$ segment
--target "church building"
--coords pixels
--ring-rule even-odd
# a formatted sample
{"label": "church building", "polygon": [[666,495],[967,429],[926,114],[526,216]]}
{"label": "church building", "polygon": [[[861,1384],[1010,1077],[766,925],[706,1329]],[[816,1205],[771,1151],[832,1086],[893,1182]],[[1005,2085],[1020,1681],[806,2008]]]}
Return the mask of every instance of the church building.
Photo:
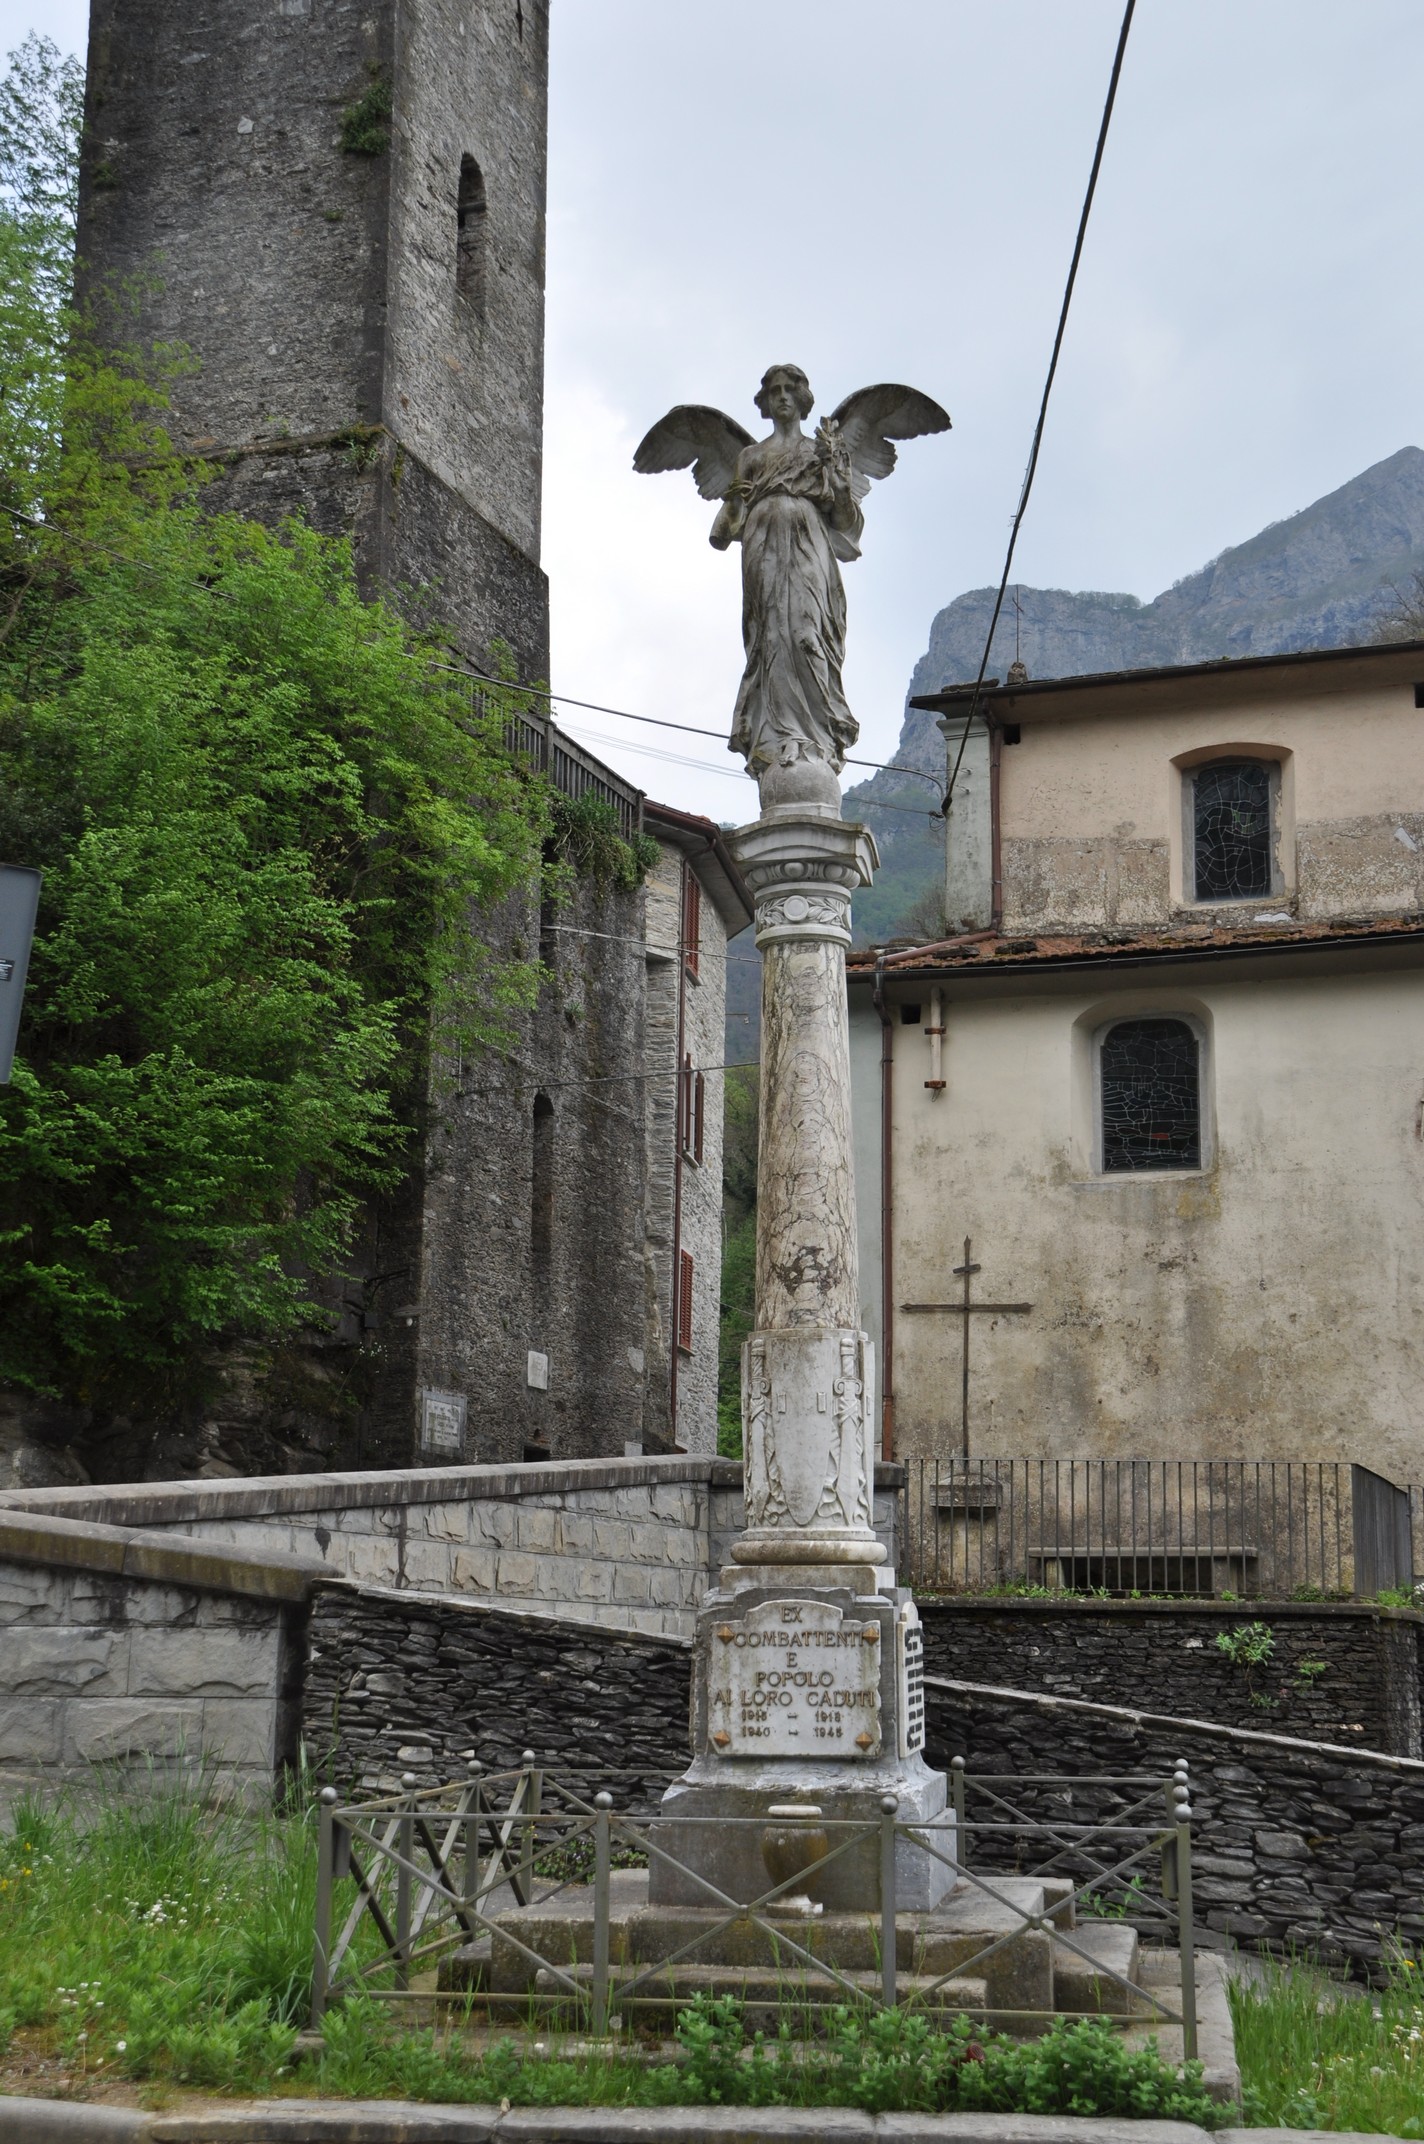
{"label": "church building", "polygon": [[913,702],[939,714],[956,780],[949,814],[946,940],[853,953],[849,966],[864,1324],[879,1343],[885,1456],[915,1460],[1351,1462],[1402,1486],[1424,1480],[1424,949],[1424,642],[995,684],[965,733],[973,691],[955,686]]}

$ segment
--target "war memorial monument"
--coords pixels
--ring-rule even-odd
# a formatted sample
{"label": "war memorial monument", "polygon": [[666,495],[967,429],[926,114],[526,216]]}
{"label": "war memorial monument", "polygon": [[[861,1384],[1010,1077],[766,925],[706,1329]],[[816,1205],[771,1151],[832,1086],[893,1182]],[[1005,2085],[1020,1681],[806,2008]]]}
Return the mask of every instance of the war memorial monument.
{"label": "war memorial monument", "polygon": [[[759,783],[760,816],[729,839],[755,901],[756,940],[763,960],[756,1328],[744,1348],[742,1374],[746,1526],[698,1617],[693,1679],[692,1766],[664,1797],[660,1834],[677,1859],[730,1895],[750,1900],[795,1862],[798,1835],[809,1861],[828,1850],[817,1821],[874,1823],[892,1795],[899,1823],[945,1821],[946,1779],[925,1765],[921,1630],[910,1593],[895,1586],[871,1523],[876,1444],[873,1346],[860,1327],[844,959],[854,890],[870,883],[878,856],[869,830],[842,819],[839,774],[858,729],[842,690],[846,608],[839,563],[859,557],[863,496],[896,463],[895,441],[948,429],[949,417],[930,397],[899,385],[876,385],[849,396],[810,438],[801,429],[814,404],[806,373],[790,364],[768,369],[755,400],[774,430],[759,442],[719,410],[676,407],[647,433],[634,460],[642,474],[691,467],[702,496],[720,501],[710,541],[742,546],[745,664],[730,741]],[[828,1863],[811,1887],[821,1910],[864,1913],[880,1903],[879,1857],[870,1838]],[[894,1893],[903,1910],[930,1909],[951,1885],[951,1831],[938,1828],[934,1855],[900,1833]],[[705,1904],[705,1884],[655,1857],[648,1892],[653,1907]],[[767,1827],[678,1823],[678,1818],[768,1818]]]}

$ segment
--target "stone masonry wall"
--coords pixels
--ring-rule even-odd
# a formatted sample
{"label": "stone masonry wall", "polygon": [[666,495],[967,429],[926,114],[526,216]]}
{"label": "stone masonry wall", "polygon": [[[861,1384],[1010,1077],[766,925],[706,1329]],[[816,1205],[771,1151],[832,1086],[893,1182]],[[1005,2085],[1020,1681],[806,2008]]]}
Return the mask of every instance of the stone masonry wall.
{"label": "stone masonry wall", "polygon": [[[94,1765],[212,1764],[225,1784],[256,1794],[268,1792],[278,1769],[296,1756],[307,1586],[288,1558],[263,1573],[248,1560],[187,1554],[183,1549],[101,1528],[59,1527],[52,1542],[15,1541],[15,1554],[0,1546],[0,1801],[39,1776],[92,1783]],[[33,1561],[46,1546],[65,1562]]]}
{"label": "stone masonry wall", "polygon": [[419,1590],[602,1621],[629,1630],[690,1634],[697,1605],[707,1585],[712,1542],[725,1536],[724,1506],[740,1470],[723,1461],[672,1459],[500,1468],[427,1469],[389,1475],[322,1475],[281,1480],[155,1485],[151,1487],[26,1492],[0,1501],[0,1516],[41,1513],[115,1527],[170,1528],[187,1540],[239,1548],[247,1554],[301,1556],[333,1576],[401,1590]]}
{"label": "stone masonry wall", "polygon": [[[741,1467],[723,1459],[690,1456],[511,1467],[430,1468],[387,1474],[327,1474],[269,1479],[34,1490],[0,1496],[0,1523],[36,1514],[111,1528],[169,1529],[188,1541],[232,1548],[246,1555],[296,1556],[329,1575],[401,1590],[422,1590],[600,1621],[624,1629],[690,1636],[697,1607],[742,1525]],[[896,1469],[877,1469],[876,1521],[892,1557]]]}
{"label": "stone masonry wall", "polygon": [[[989,1603],[921,1600],[927,1670],[957,1678],[1111,1703],[1140,1694],[1162,1712],[1417,1757],[1421,1755],[1419,1642],[1424,1620],[1416,1613],[1353,1604],[1053,1601],[1010,1599]],[[1216,1639],[1257,1621],[1267,1624],[1275,1641],[1271,1659],[1248,1673],[1219,1649]],[[1302,1666],[1322,1662],[1320,1673]]]}
{"label": "stone masonry wall", "polygon": [[319,1588],[313,1603],[302,1731],[307,1754],[323,1775],[346,1787],[389,1792],[409,1770],[424,1784],[462,1776],[468,1752],[495,1772],[518,1766],[527,1747],[555,1770],[577,1774],[612,1768],[628,1774],[619,1798],[655,1799],[664,1782],[687,1765],[691,1649],[686,1640],[620,1633],[595,1625],[460,1602],[327,1585]]}
{"label": "stone masonry wall", "polygon": [[[926,1683],[927,1761],[942,1766],[963,1755],[968,1774],[1005,1775],[1012,1804],[1039,1818],[1063,1817],[1062,1791],[1018,1782],[1037,1776],[1146,1772],[1165,1780],[1183,1756],[1190,1766],[1196,1918],[1207,1939],[1260,1950],[1296,1948],[1366,1973],[1375,1971],[1396,1932],[1413,1954],[1424,1937],[1424,1895],[1418,1876],[1424,1840],[1424,1764],[1416,1760],[1033,1693],[931,1677]],[[982,1864],[1013,1865],[1013,1837],[971,1834],[968,1857]],[[1074,1816],[1089,1818],[1096,1800],[1091,1785],[1074,1788]]]}

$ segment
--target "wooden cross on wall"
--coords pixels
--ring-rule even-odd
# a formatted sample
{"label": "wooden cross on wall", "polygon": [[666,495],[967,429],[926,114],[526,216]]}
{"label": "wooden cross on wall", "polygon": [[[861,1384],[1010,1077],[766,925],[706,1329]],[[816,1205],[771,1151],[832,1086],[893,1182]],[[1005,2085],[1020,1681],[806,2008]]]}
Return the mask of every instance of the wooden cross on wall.
{"label": "wooden cross on wall", "polygon": [[971,1299],[971,1279],[982,1268],[971,1259],[971,1237],[965,1236],[963,1264],[952,1269],[954,1277],[963,1277],[962,1297],[959,1302],[933,1303],[904,1303],[899,1307],[903,1313],[945,1313],[962,1318],[961,1443],[961,1454],[967,1458],[969,1450],[969,1394],[970,1326],[974,1314],[1027,1314],[1034,1307],[1031,1303],[976,1302]]}

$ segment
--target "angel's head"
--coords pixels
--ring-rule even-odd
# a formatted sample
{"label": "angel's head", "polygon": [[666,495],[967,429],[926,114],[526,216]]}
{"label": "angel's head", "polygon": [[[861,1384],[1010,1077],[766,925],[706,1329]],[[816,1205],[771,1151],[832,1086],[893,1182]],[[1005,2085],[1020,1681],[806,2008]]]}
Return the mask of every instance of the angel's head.
{"label": "angel's head", "polygon": [[771,420],[781,413],[791,414],[784,401],[779,412],[775,402],[789,393],[796,416],[804,421],[815,405],[807,374],[800,368],[789,363],[771,366],[764,374],[754,403],[763,418]]}

